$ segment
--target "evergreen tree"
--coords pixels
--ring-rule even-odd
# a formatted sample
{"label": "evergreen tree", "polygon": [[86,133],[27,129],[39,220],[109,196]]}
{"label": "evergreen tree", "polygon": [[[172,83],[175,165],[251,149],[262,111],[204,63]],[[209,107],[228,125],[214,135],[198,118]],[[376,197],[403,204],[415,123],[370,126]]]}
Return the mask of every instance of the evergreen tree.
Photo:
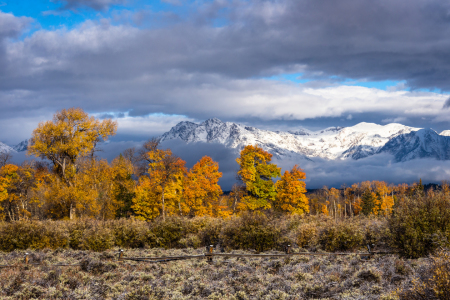
{"label": "evergreen tree", "polygon": [[372,193],[370,189],[366,189],[366,190],[362,196],[362,205],[361,203],[362,208],[362,212],[364,215],[368,215],[372,213],[375,206],[375,197],[373,193]]}

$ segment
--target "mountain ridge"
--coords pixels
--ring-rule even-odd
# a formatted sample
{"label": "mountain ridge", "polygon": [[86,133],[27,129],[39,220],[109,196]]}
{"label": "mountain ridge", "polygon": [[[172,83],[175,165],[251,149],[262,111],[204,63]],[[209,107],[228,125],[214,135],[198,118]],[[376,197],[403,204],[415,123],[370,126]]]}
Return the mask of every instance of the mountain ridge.
{"label": "mountain ridge", "polygon": [[362,122],[350,127],[331,127],[317,131],[313,131],[303,128],[287,131],[272,131],[230,122],[223,122],[216,118],[211,118],[199,124],[188,121],[181,121],[160,137],[161,141],[181,140],[187,143],[201,142],[210,143],[219,143],[228,148],[232,148],[238,151],[249,144],[257,144],[277,157],[282,159],[296,155],[300,155],[307,159],[322,158],[331,160],[342,159],[352,159],[356,160],[382,153],[392,154],[397,162],[421,158],[434,158],[440,160],[450,160],[450,131],[443,131],[441,135],[431,129],[416,128],[396,123],[392,123],[384,125]]}

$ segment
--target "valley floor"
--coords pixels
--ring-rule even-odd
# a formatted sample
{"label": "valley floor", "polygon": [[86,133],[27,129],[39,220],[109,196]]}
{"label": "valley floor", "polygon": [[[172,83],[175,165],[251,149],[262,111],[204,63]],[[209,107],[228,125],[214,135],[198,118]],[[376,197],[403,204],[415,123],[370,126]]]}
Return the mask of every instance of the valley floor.
{"label": "valley floor", "polygon": [[[118,248],[102,252],[63,250],[49,250],[29,251],[30,263],[40,262],[44,264],[81,263],[81,266],[69,267],[27,266],[19,268],[0,268],[0,299],[398,299],[395,293],[410,285],[414,277],[429,265],[429,259],[405,260],[393,255],[377,256],[366,261],[353,253],[347,256],[295,256],[291,258],[214,258],[213,264],[209,264],[205,258],[161,263],[117,261]],[[125,257],[196,255],[204,253],[204,249],[188,249],[171,250],[157,249],[125,249]],[[8,253],[0,253],[0,265],[22,263],[25,251],[15,251]],[[242,251],[233,251],[237,253],[251,253]]]}

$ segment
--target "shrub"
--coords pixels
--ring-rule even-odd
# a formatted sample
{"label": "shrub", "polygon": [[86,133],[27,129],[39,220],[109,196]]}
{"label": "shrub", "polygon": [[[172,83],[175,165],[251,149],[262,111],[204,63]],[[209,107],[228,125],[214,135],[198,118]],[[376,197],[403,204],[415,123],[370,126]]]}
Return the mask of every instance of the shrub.
{"label": "shrub", "polygon": [[245,213],[239,218],[234,217],[230,219],[222,230],[221,239],[225,247],[236,249],[254,249],[261,252],[275,248],[278,244],[278,241],[280,237],[280,231],[266,216],[255,213]]}
{"label": "shrub", "polygon": [[441,192],[437,193],[432,192],[427,195],[417,193],[413,198],[405,198],[401,201],[398,204],[389,220],[389,226],[392,236],[392,245],[397,247],[403,256],[414,258],[428,255],[437,248],[436,237],[443,237],[450,241],[450,195]]}
{"label": "shrub", "polygon": [[319,243],[325,251],[342,251],[354,249],[365,245],[365,234],[364,229],[355,222],[341,222],[337,224],[329,226],[322,231],[319,236]]}
{"label": "shrub", "polygon": [[4,251],[12,251],[16,249],[37,249],[50,248],[54,249],[59,248],[64,248],[68,246],[69,237],[64,227],[57,225],[50,221],[40,222],[42,221],[16,221],[9,223],[2,223],[0,227],[0,249]]}
{"label": "shrub", "polygon": [[169,217],[171,218],[166,218],[166,222],[160,219],[155,220],[150,229],[154,236],[151,246],[155,247],[171,248],[175,248],[180,245],[179,241],[186,236],[187,227],[183,219],[178,217]]}
{"label": "shrub", "polygon": [[318,241],[318,237],[319,229],[317,225],[318,224],[310,223],[306,223],[301,225],[297,228],[297,239],[296,241],[298,246],[302,248],[309,247],[313,247],[317,245]]}
{"label": "shrub", "polygon": [[124,219],[120,219],[120,220],[108,222],[108,227],[110,227],[113,233],[114,237],[114,241],[116,246],[124,248],[143,248],[146,244],[150,244],[154,242],[154,239],[150,237],[153,236],[148,227],[147,223],[142,221]]}
{"label": "shrub", "polygon": [[82,248],[86,250],[90,250],[99,252],[104,251],[113,247],[114,245],[114,236],[112,232],[109,228],[103,227],[94,226],[84,231],[82,239]]}
{"label": "shrub", "polygon": [[406,288],[399,293],[399,298],[403,300],[429,299],[446,300],[450,299],[450,252],[447,250],[441,250],[435,255],[431,257],[431,264],[419,274],[419,278],[413,281],[413,286],[410,288]]}

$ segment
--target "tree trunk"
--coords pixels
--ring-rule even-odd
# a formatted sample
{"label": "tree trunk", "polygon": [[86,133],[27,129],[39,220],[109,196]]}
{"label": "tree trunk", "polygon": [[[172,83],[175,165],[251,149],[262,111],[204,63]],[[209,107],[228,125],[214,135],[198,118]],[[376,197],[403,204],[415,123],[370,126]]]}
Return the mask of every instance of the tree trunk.
{"label": "tree trunk", "polygon": [[69,218],[71,220],[73,219],[75,214],[74,211],[73,204],[71,203],[70,205]]}
{"label": "tree trunk", "polygon": [[349,203],[350,209],[350,216],[353,217],[352,202],[352,201],[351,199]]}
{"label": "tree trunk", "polygon": [[164,200],[165,202],[164,197],[164,187],[162,190],[162,210],[163,220],[165,223],[165,204]]}
{"label": "tree trunk", "polygon": [[233,215],[235,212],[237,200],[237,196],[235,194],[234,198],[233,209]]}

